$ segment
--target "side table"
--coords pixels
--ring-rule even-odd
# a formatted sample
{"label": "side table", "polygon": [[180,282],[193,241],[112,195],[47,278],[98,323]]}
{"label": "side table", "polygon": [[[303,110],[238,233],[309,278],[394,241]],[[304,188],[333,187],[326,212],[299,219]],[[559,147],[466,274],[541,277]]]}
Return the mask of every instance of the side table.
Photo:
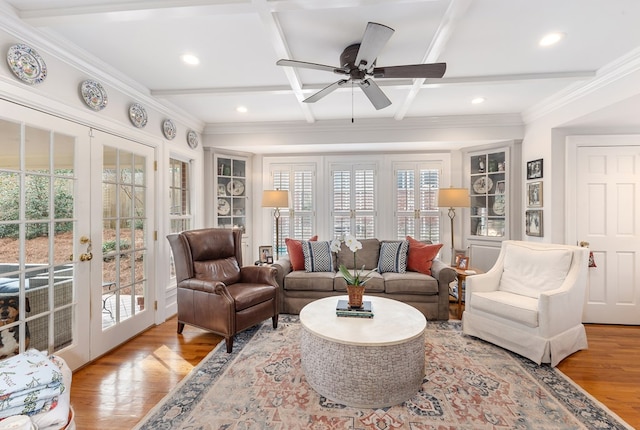
{"label": "side table", "polygon": [[[457,313],[458,319],[462,319],[462,306],[463,296],[465,292],[463,286],[467,277],[483,273],[485,273],[476,268],[471,267],[466,269],[455,268],[457,275],[458,289],[457,287],[458,292],[457,303]],[[474,274],[470,274],[466,273],[466,270],[471,270],[477,272]]]}

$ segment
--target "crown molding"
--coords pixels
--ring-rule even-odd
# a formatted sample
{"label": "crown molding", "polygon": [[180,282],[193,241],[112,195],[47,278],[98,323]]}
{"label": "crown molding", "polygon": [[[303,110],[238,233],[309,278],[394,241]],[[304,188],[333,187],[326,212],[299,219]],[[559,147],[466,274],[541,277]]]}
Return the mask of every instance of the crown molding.
{"label": "crown molding", "polygon": [[524,122],[519,114],[492,114],[490,115],[467,115],[453,116],[415,117],[405,118],[401,121],[390,119],[380,119],[372,118],[356,120],[354,123],[344,120],[319,121],[311,123],[301,121],[289,122],[266,122],[244,123],[210,124],[206,125],[203,131],[203,135],[256,134],[302,133],[311,131],[315,132],[356,131],[369,132],[379,130],[391,131],[396,130],[408,130],[462,128],[495,127],[524,127]]}
{"label": "crown molding", "polygon": [[640,70],[640,48],[636,48],[625,55],[604,66],[598,70],[595,77],[585,82],[580,82],[572,84],[548,98],[535,105],[523,112],[522,117],[525,123],[528,124],[554,112],[561,108],[577,101],[584,97],[597,91],[602,90],[612,83],[630,74]]}
{"label": "crown molding", "polygon": [[[5,3],[0,1],[0,12],[6,12],[0,14],[0,29],[15,37],[18,41],[32,45],[41,53],[45,52],[91,78],[99,81],[104,85],[111,87],[146,107],[154,110],[184,124],[188,127],[197,131],[201,131],[205,125],[204,121],[194,120],[193,116],[182,109],[167,102],[161,102],[152,96],[147,88],[138,83],[111,66],[66,40],[61,40],[55,33],[45,30],[29,27],[19,20],[13,8],[8,7]],[[66,49],[61,49],[62,45]]]}

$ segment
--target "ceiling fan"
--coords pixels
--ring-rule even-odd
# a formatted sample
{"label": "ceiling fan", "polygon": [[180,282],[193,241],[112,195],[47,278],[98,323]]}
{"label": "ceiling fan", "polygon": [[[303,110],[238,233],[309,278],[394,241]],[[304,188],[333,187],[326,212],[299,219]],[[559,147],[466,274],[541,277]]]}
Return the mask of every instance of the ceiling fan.
{"label": "ceiling fan", "polygon": [[376,58],[394,32],[393,28],[369,21],[361,42],[347,46],[340,56],[340,66],[338,67],[294,60],[281,59],[277,61],[277,65],[328,71],[347,77],[333,83],[307,98],[303,102],[314,103],[349,82],[357,83],[377,110],[385,108],[392,103],[372,78],[441,78],[446,70],[446,63],[440,63],[405,65],[386,67],[376,67]]}

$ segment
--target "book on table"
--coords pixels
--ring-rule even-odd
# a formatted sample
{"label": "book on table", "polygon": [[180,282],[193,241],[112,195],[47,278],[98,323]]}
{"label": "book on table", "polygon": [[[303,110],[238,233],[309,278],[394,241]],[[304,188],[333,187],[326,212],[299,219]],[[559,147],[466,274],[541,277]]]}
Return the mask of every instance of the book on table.
{"label": "book on table", "polygon": [[356,308],[350,307],[347,300],[338,300],[336,308],[336,315],[343,317],[351,317],[372,318],[374,314],[373,313],[372,306],[370,301],[363,301],[362,307]]}

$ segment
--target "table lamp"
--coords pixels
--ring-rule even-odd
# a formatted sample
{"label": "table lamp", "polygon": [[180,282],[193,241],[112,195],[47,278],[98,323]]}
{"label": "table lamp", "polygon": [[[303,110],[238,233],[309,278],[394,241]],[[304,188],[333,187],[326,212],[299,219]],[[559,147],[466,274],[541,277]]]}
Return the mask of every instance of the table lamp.
{"label": "table lamp", "polygon": [[262,198],[262,207],[275,208],[274,212],[276,240],[276,260],[279,259],[279,230],[280,208],[286,208],[289,206],[288,195],[288,190],[276,190],[264,190]]}
{"label": "table lamp", "polygon": [[438,194],[438,207],[449,207],[448,214],[451,224],[451,266],[455,265],[454,227],[455,207],[470,207],[470,202],[469,191],[465,188],[455,188],[452,187],[448,188],[440,188]]}

